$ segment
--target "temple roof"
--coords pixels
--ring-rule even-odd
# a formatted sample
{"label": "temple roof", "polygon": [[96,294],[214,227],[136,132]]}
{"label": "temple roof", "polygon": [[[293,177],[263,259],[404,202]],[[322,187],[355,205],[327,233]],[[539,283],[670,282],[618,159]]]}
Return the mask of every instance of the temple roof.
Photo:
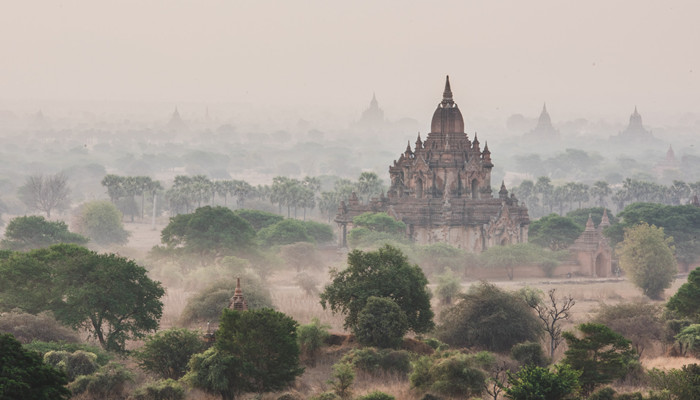
{"label": "temple roof", "polygon": [[464,133],[464,123],[462,115],[457,105],[453,100],[453,97],[449,80],[449,76],[447,76],[443,96],[443,100],[438,105],[431,122],[431,133],[445,134],[450,133]]}

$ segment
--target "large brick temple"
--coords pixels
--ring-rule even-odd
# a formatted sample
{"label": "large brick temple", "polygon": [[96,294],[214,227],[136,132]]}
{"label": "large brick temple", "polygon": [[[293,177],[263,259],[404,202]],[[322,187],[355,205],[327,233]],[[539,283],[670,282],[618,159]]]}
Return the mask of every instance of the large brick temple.
{"label": "large brick temple", "polygon": [[493,165],[487,142],[482,150],[476,134],[472,142],[465,133],[463,116],[453,98],[449,80],[447,76],[442,100],[433,114],[430,132],[423,142],[419,134],[412,150],[410,141],[406,149],[389,168],[391,185],[387,194],[363,204],[354,193],[347,202],[341,202],[335,221],[339,226],[341,243],[346,246],[346,233],[352,226],[352,218],[366,212],[385,212],[407,225],[406,235],[419,244],[442,242],[473,252],[478,253],[492,246],[526,242],[529,220],[527,209],[502,185],[497,197],[493,197],[491,185],[491,172]]}

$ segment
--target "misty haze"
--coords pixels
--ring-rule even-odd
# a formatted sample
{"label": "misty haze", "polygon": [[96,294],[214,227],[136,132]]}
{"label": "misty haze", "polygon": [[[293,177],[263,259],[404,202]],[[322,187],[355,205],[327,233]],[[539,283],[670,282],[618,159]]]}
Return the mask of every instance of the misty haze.
{"label": "misty haze", "polygon": [[0,399],[463,399],[700,399],[700,145],[700,44],[699,5],[691,1],[497,2],[282,2],[122,2],[111,4],[81,0],[46,2],[32,1],[5,4],[0,13],[0,370]]}

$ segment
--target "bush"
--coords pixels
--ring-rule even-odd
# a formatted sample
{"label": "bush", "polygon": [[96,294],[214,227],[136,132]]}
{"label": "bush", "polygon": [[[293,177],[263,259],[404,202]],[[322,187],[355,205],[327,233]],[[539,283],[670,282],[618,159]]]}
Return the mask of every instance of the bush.
{"label": "bush", "polygon": [[615,399],[616,391],[610,387],[605,387],[593,393],[589,396],[588,400],[613,400]]}
{"label": "bush", "polygon": [[395,400],[395,397],[379,391],[374,391],[366,395],[358,397],[357,400]]}
{"label": "bush", "polygon": [[338,400],[342,398],[333,392],[325,392],[315,396],[311,397],[310,400]]}
{"label": "bush", "polygon": [[606,325],[614,331],[622,335],[627,339],[631,341],[637,353],[641,356],[645,349],[657,342],[663,340],[664,332],[664,327],[661,316],[661,310],[659,306],[653,304],[641,302],[633,303],[622,303],[610,306],[602,304],[594,317],[593,321]]}
{"label": "bush", "polygon": [[342,358],[341,362],[353,364],[352,365],[357,369],[370,373],[374,373],[379,370],[387,372],[406,376],[410,371],[411,367],[411,357],[410,353],[404,350],[378,349],[372,348],[354,349],[348,353]]}
{"label": "bush", "polygon": [[97,372],[91,375],[82,375],[69,385],[69,388],[74,395],[78,395],[82,394],[84,399],[86,395],[89,399],[114,399],[122,398],[126,388],[126,383],[133,381],[133,374],[125,369],[123,365],[115,363],[110,363],[105,366],[101,367]]}
{"label": "bush", "polygon": [[134,400],[185,400],[185,390],[179,382],[171,379],[164,380],[153,382],[143,386],[136,390],[133,396]]}
{"label": "bush", "polygon": [[311,236],[316,243],[326,243],[332,241],[334,237],[333,230],[328,224],[311,221],[303,221],[306,228],[307,234]]}
{"label": "bush", "polygon": [[[211,285],[190,298],[185,307],[180,318],[180,323],[184,325],[218,320],[223,309],[228,307],[235,290],[236,282],[232,280],[224,280]],[[241,288],[249,309],[272,308],[272,302],[269,291],[263,284],[261,280],[252,274],[248,274],[241,277]]]}
{"label": "bush", "polygon": [[82,204],[79,208],[74,223],[76,232],[89,238],[96,243],[101,245],[120,244],[125,244],[128,239],[129,233],[123,228],[121,212],[109,201],[93,201]]}
{"label": "bush", "polygon": [[515,345],[511,350],[512,358],[518,361],[522,365],[533,365],[543,367],[548,365],[549,361],[545,355],[540,344],[536,342],[526,342]]}
{"label": "bush", "polygon": [[351,364],[342,362],[333,365],[332,379],[328,382],[333,388],[336,395],[342,399],[350,397],[351,393],[350,387],[354,381],[355,377],[355,373]]}
{"label": "bush", "polygon": [[668,371],[663,371],[656,369],[652,369],[649,373],[650,383],[654,388],[662,390],[667,390],[679,399],[700,399],[700,365],[696,364],[687,364],[680,369],[672,369]]}
{"label": "bush", "polygon": [[508,372],[508,381],[509,387],[504,388],[506,395],[509,399],[516,400],[545,399],[565,399],[569,394],[577,392],[579,386],[578,377],[581,373],[573,369],[567,365],[557,366],[553,372],[546,368],[540,367],[533,365],[526,365],[520,369],[516,374]]}
{"label": "bush", "polygon": [[47,353],[53,351],[64,351],[69,353],[73,353],[77,351],[82,351],[96,355],[95,362],[102,367],[112,360],[113,356],[102,349],[102,348],[81,343],[49,342],[34,341],[23,346],[25,349],[39,353],[42,357]]}
{"label": "bush", "polygon": [[325,341],[330,335],[328,331],[330,326],[321,324],[318,318],[314,317],[311,323],[306,325],[300,325],[297,329],[297,338],[302,358],[302,360],[312,366],[315,365],[316,358]]}
{"label": "bush", "polygon": [[315,244],[303,242],[286,245],[281,247],[279,255],[287,266],[292,268],[299,272],[303,270],[310,269],[318,270],[322,268],[322,263],[318,255]]}
{"label": "bush", "polygon": [[357,325],[353,328],[353,332],[361,344],[369,346],[375,346],[385,348],[397,348],[401,343],[403,337],[408,330],[408,323],[406,315],[396,303],[390,298],[372,296],[368,298],[365,306],[358,315]]}
{"label": "bush", "polygon": [[293,219],[286,219],[275,224],[262,229],[258,233],[258,237],[264,244],[269,246],[290,244],[300,242],[314,242],[313,237],[307,232],[306,225],[301,221]]}
{"label": "bush", "polygon": [[97,362],[97,355],[93,353],[78,350],[70,354],[68,351],[50,351],[43,356],[44,362],[57,368],[63,371],[71,382],[75,380],[79,376],[91,374],[98,370],[99,366]]}
{"label": "bush", "polygon": [[60,324],[54,317],[52,313],[47,311],[35,315],[23,312],[19,310],[12,310],[12,311],[0,314],[0,332],[12,334],[20,343],[26,344],[35,340],[49,342],[65,342],[76,343],[80,341],[78,334],[75,330],[66,327]]}
{"label": "bush", "polygon": [[522,297],[504,291],[489,283],[483,282],[477,285],[472,286],[466,294],[460,296],[461,300],[455,305],[447,309],[441,313],[442,324],[438,327],[437,334],[438,338],[452,346],[463,347],[469,347],[473,346],[491,351],[500,352],[509,351],[516,343],[539,340],[542,330],[540,322]]}
{"label": "bush", "polygon": [[435,338],[427,338],[422,341],[435,350],[441,351],[443,350],[447,350],[450,346],[446,344]]}
{"label": "bush", "polygon": [[317,296],[319,292],[318,285],[319,284],[315,277],[305,272],[301,272],[295,276],[295,282],[298,287],[304,291],[307,296],[313,297]]}
{"label": "bush", "polygon": [[470,355],[457,352],[438,352],[429,357],[425,356],[419,358],[413,365],[413,371],[409,377],[412,386],[422,391],[427,391],[442,394],[447,396],[464,397],[476,396],[480,395],[485,386],[487,375],[484,368],[474,355]]}
{"label": "bush", "polygon": [[700,353],[700,324],[694,324],[686,327],[682,329],[678,335],[676,335],[676,339],[685,349],[690,351],[695,354]]}
{"label": "bush", "polygon": [[461,289],[461,285],[459,281],[454,274],[451,269],[447,268],[444,273],[438,276],[438,285],[436,290],[436,294],[441,303],[445,305],[452,305],[452,299],[458,295]]}
{"label": "bush", "polygon": [[187,365],[192,355],[204,351],[206,347],[199,332],[181,328],[173,328],[157,333],[146,340],[142,348],[134,353],[136,359],[139,360],[139,366],[143,369],[154,373],[164,379],[180,379],[187,371]]}

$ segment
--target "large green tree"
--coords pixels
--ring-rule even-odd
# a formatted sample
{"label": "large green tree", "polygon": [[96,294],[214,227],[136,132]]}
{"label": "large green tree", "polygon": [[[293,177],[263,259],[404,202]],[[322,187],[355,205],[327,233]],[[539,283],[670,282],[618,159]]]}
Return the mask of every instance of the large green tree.
{"label": "large green tree", "polygon": [[665,289],[670,286],[677,271],[676,261],[673,255],[672,239],[665,236],[663,228],[643,223],[625,230],[625,239],[616,247],[620,266],[625,272],[633,283],[642,290],[643,294],[653,299],[658,299]]}
{"label": "large green tree", "polygon": [[166,245],[168,249],[175,249],[180,248],[185,252],[198,255],[203,263],[222,256],[231,255],[237,252],[251,250],[254,245],[255,232],[249,223],[244,219],[238,216],[230,208],[205,206],[197,209],[193,214],[180,214],[171,218],[169,223],[161,233],[161,242]]}
{"label": "large green tree", "polygon": [[623,222],[612,226],[606,231],[614,245],[624,240],[624,231],[643,222],[663,228],[665,233],[673,238],[677,258],[680,264],[686,268],[700,258],[700,208],[691,205],[671,206],[654,203],[634,203],[627,206],[618,216]]}
{"label": "large green tree", "polygon": [[519,295],[507,292],[489,283],[483,282],[471,287],[467,293],[458,297],[459,301],[453,306],[443,311],[440,317],[441,323],[437,331],[439,338],[451,345],[462,347],[476,347],[498,352],[509,351],[513,345],[528,341],[536,341],[541,337],[542,329],[537,318],[533,313],[524,299]]}
{"label": "large green tree", "polygon": [[509,386],[504,388],[506,398],[514,400],[564,400],[571,394],[576,392],[579,387],[578,377],[581,373],[573,369],[567,365],[563,365],[555,367],[554,372],[547,368],[534,365],[526,365],[520,369],[517,373],[512,373],[508,370],[508,380]]}
{"label": "large green tree", "polygon": [[0,262],[0,274],[4,278],[0,283],[0,306],[5,309],[20,308],[34,313],[46,310],[53,311],[59,321],[74,328],[85,328],[96,337],[105,349],[124,351],[125,340],[141,338],[148,332],[157,329],[163,305],[160,299],[164,294],[163,286],[149,278],[145,269],[131,260],[112,254],[99,254],[75,245],[61,244],[25,253],[16,253],[7,259]]}
{"label": "large green tree", "polygon": [[547,247],[554,251],[566,248],[574,242],[580,235],[583,231],[584,227],[576,223],[573,219],[555,214],[551,214],[530,223],[528,231],[528,241],[543,247]]}
{"label": "large green tree", "polygon": [[563,334],[568,346],[562,363],[582,372],[579,381],[585,394],[591,393],[597,385],[611,382],[626,375],[632,362],[638,358],[635,352],[631,347],[631,342],[604,325],[593,323],[580,324],[577,328],[581,333],[581,337],[576,336],[574,332],[564,332]]}
{"label": "large green tree", "polygon": [[67,225],[62,221],[48,221],[42,216],[21,216],[11,220],[7,226],[5,231],[4,238],[0,243],[0,247],[18,251],[25,251],[38,248],[47,247],[54,244],[63,243],[72,243],[82,245],[87,243],[88,239],[83,236],[69,231]]}
{"label": "large green tree", "polygon": [[293,382],[295,378],[303,373],[303,369],[299,365],[299,349],[296,339],[297,322],[284,314],[270,309],[251,310],[243,312],[225,309],[221,316],[219,328],[216,333],[216,345],[204,353],[193,356],[190,362],[190,370],[184,379],[194,386],[220,395],[224,400],[233,399],[239,394],[247,392],[261,393],[283,389]]}
{"label": "large green tree", "polygon": [[206,345],[201,337],[201,333],[182,328],[172,328],[167,330],[161,331],[146,339],[145,343],[134,355],[139,362],[139,366],[143,369],[154,373],[163,379],[180,379],[187,371],[187,365],[192,355],[202,352],[206,349]]}
{"label": "large green tree", "polygon": [[689,318],[695,321],[700,321],[700,268],[696,268],[688,276],[687,280],[669,300],[667,303],[667,308],[677,313],[683,317]]}
{"label": "large green tree", "polygon": [[323,308],[329,307],[334,312],[345,314],[345,328],[353,328],[357,326],[359,313],[365,308],[368,299],[373,296],[391,298],[406,315],[410,329],[416,333],[426,332],[433,328],[433,313],[430,307],[430,293],[427,287],[428,281],[419,266],[410,264],[406,256],[399,250],[394,247],[387,245],[375,251],[352,250],[348,255],[348,267],[342,271],[331,270],[332,281],[320,296]]}
{"label": "large green tree", "polygon": [[23,349],[22,345],[9,334],[0,334],[0,399],[12,399],[35,400],[53,399],[60,400],[69,398],[71,393],[65,386],[68,382],[64,373],[44,363],[39,353]]}

